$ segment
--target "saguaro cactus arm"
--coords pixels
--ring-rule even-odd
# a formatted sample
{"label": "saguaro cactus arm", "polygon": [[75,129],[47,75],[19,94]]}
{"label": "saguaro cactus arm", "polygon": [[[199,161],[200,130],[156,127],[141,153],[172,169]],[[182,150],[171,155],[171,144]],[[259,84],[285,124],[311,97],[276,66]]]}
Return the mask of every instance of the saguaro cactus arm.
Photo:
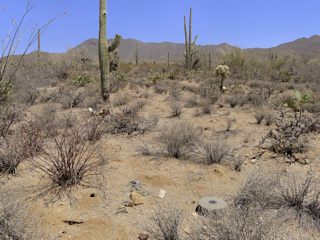
{"label": "saguaro cactus arm", "polygon": [[118,34],[116,34],[114,38],[110,44],[110,46],[108,48],[109,52],[111,52],[115,50],[120,44],[122,39],[122,36]]}

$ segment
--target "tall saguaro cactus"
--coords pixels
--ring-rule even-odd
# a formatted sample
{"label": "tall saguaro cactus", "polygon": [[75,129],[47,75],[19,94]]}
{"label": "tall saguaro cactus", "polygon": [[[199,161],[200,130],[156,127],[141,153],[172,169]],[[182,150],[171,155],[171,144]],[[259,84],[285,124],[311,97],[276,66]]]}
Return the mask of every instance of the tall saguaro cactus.
{"label": "tall saguaro cactus", "polygon": [[192,8],[190,8],[189,25],[189,41],[188,38],[187,28],[186,21],[186,17],[184,14],[184,22],[185,40],[186,48],[185,52],[186,64],[186,68],[190,70],[192,69],[192,58],[194,54],[199,50],[195,48],[195,44],[198,36],[197,34],[193,42],[191,42],[192,36],[191,37],[192,25]]}
{"label": "tall saguaro cactus", "polygon": [[99,24],[99,42],[98,46],[99,50],[99,58],[101,78],[101,90],[102,98],[105,102],[109,99],[110,93],[110,78],[109,80],[110,74],[110,52],[114,51],[119,45],[122,39],[121,35],[116,34],[115,37],[111,43],[108,47],[107,38],[106,24],[107,20],[107,5],[106,0],[100,0]]}

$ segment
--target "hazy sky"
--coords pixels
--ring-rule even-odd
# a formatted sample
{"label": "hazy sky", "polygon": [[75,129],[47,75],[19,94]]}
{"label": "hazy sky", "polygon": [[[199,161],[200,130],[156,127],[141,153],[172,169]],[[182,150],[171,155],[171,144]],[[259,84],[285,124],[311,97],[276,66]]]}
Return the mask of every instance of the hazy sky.
{"label": "hazy sky", "polygon": [[[320,0],[107,0],[107,37],[112,38],[117,32],[124,38],[132,38],[146,42],[161,42],[168,41],[178,43],[184,43],[184,32],[183,23],[184,15],[189,16],[189,10],[192,6],[192,36],[198,35],[197,43],[201,45],[227,43],[245,48],[259,47],[266,48],[274,46],[303,37],[309,37],[316,34],[320,34]],[[99,24],[98,18],[99,10],[99,0],[32,0],[36,5],[26,19],[32,23],[30,26],[36,22],[43,24],[52,18],[68,10],[68,14],[54,21],[41,38],[41,50],[49,52],[66,52],[68,45],[74,47],[91,38],[98,38]],[[4,7],[16,20],[20,19],[26,8],[27,0],[0,0],[0,6]],[[0,39],[5,39],[11,25],[10,16],[0,8]],[[37,50],[36,45],[30,50]]]}

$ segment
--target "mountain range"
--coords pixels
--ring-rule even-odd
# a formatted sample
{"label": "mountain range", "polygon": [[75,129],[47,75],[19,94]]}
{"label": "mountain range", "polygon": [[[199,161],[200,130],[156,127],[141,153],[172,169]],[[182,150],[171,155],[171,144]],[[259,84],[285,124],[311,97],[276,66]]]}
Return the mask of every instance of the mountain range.
{"label": "mountain range", "polygon": [[[133,39],[123,39],[117,49],[120,57],[120,59],[127,61],[135,61],[136,46],[138,50],[139,60],[166,60],[169,52],[170,52],[170,59],[182,58],[185,48],[185,43],[180,43],[164,42],[160,43],[152,42],[144,42]],[[320,35],[315,35],[309,38],[305,38],[305,37],[270,48],[248,48],[248,52],[255,52],[261,54],[265,54],[277,52],[289,51],[299,55],[306,55],[312,57],[320,54]],[[90,38],[71,50],[76,50],[80,48],[84,48],[92,54],[98,55],[98,39]],[[208,45],[200,46],[200,51],[205,53],[209,52],[214,55],[220,50],[226,50],[230,45],[226,43],[223,43],[218,45]]]}

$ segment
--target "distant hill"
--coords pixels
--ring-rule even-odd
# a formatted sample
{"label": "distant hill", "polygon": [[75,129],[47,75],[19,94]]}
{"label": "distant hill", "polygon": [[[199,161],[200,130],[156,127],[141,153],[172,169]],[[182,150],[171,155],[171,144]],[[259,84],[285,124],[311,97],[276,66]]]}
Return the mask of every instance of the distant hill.
{"label": "distant hill", "polygon": [[[138,48],[139,60],[166,60],[167,58],[168,52],[170,52],[170,58],[173,59],[182,58],[185,48],[185,44],[181,43],[162,42],[162,43],[149,42],[147,43],[143,42],[133,39],[123,39],[117,49],[119,53],[120,59],[124,60],[128,60],[135,61],[135,55],[136,43]],[[98,39],[91,38],[72,49],[75,50],[80,48],[84,48],[95,55],[98,55]],[[201,50],[214,53],[220,49],[226,49],[229,45],[225,43],[218,45],[211,45],[201,46]]]}
{"label": "distant hill", "polygon": [[[170,58],[173,59],[182,58],[185,48],[185,44],[183,43],[161,42],[163,43],[147,42],[143,42],[133,39],[123,39],[118,49],[119,55],[122,60],[126,60],[135,61],[135,54],[136,44],[137,44],[139,56],[139,60],[166,60],[168,52],[170,52]],[[304,37],[290,42],[284,43],[274,47],[266,49],[267,48],[252,48],[246,49],[250,52],[254,52],[266,55],[269,51],[274,52],[291,51],[299,55],[307,55],[313,57],[320,54],[320,35],[315,35],[307,39]],[[85,48],[89,52],[97,56],[98,54],[98,39],[93,38],[85,41],[72,49]],[[214,55],[216,53],[221,49],[224,50],[231,46],[227,43],[223,43],[218,45],[206,45],[200,47],[201,51],[206,52],[210,52]]]}

